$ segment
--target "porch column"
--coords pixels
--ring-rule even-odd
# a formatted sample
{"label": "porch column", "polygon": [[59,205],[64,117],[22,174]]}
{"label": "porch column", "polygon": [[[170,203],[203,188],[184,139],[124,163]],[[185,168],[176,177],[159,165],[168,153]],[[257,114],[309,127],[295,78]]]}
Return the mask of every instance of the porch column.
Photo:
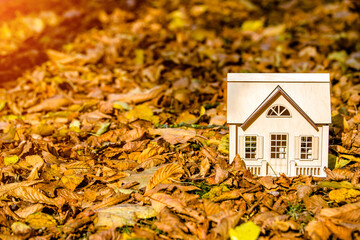
{"label": "porch column", "polygon": [[329,127],[328,125],[324,125],[323,127],[322,125],[322,138],[320,142],[320,146],[319,151],[321,151],[321,154],[318,155],[321,157],[321,162],[320,177],[326,177],[326,175],[324,171],[324,167],[328,167],[328,160],[329,142]]}
{"label": "porch column", "polygon": [[266,160],[262,160],[261,163],[260,176],[266,176],[267,168],[267,161]]}
{"label": "porch column", "polygon": [[237,137],[239,136],[236,136],[236,125],[235,125],[231,124],[233,125],[229,125],[229,158],[230,164],[231,164],[237,152],[237,148],[236,150],[237,144]]}
{"label": "porch column", "polygon": [[290,167],[290,172],[289,170],[290,176],[296,176],[296,164],[295,160],[291,160],[289,165]]}

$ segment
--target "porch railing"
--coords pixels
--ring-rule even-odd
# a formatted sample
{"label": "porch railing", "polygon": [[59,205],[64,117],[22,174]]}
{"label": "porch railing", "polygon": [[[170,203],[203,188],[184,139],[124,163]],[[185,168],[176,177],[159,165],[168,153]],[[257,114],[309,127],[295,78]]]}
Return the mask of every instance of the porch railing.
{"label": "porch railing", "polygon": [[320,176],[321,174],[321,167],[319,166],[296,166],[296,175],[305,175]]}

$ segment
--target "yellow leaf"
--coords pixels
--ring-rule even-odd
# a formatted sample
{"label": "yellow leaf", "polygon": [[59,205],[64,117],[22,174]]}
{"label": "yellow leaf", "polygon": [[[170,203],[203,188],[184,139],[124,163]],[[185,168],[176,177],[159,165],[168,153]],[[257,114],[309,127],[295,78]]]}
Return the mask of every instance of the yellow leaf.
{"label": "yellow leaf", "polygon": [[242,24],[241,29],[244,31],[256,31],[262,28],[263,26],[263,22],[264,24],[263,20],[249,20],[247,21],[246,21]]}
{"label": "yellow leaf", "polygon": [[178,124],[183,122],[189,124],[195,124],[198,120],[199,118],[194,115],[189,113],[190,112],[184,111],[186,112],[182,112],[179,116],[176,121],[177,124],[178,122]]}
{"label": "yellow leaf", "polygon": [[44,227],[46,227],[44,228],[56,226],[57,224],[56,220],[50,215],[40,212],[29,215],[26,219],[25,222],[27,222],[29,226],[35,229],[40,229]]}
{"label": "yellow leaf", "polygon": [[4,164],[7,165],[14,164],[18,162],[19,160],[18,156],[14,155],[10,156],[4,157]]}
{"label": "yellow leaf", "polygon": [[216,186],[212,188],[210,188],[212,189],[201,197],[206,198],[207,198],[212,201],[213,201],[213,199],[221,195],[225,192],[231,191],[224,185],[219,185],[221,186]]}
{"label": "yellow leaf", "polygon": [[40,156],[36,155],[30,155],[25,157],[26,162],[32,166],[34,166],[41,163],[44,163],[43,159]]}
{"label": "yellow leaf", "polygon": [[221,138],[221,141],[218,147],[219,152],[226,154],[229,154],[229,134],[226,135]]}
{"label": "yellow leaf", "polygon": [[146,191],[150,190],[160,183],[172,183],[174,179],[175,180],[179,180],[180,178],[184,173],[184,172],[183,168],[179,165],[175,163],[173,163],[164,166],[157,170],[152,177],[149,182],[146,188]]}
{"label": "yellow leaf", "polygon": [[153,115],[153,111],[146,105],[142,104],[142,105],[135,106],[132,110],[130,110],[126,117],[128,119],[131,121],[138,119],[141,119],[149,121],[153,123],[154,124],[158,124],[159,122],[159,117]]}
{"label": "yellow leaf", "polygon": [[65,187],[73,191],[74,191],[79,184],[83,181],[84,177],[83,175],[74,174],[72,175],[63,176],[61,179],[61,181]]}
{"label": "yellow leaf", "polygon": [[260,233],[260,227],[251,221],[247,221],[249,222],[244,223],[239,226],[236,227],[229,230],[230,239],[233,240],[256,240],[258,237]]}
{"label": "yellow leaf", "polygon": [[0,39],[10,39],[12,36],[11,30],[10,30],[9,26],[5,23],[4,22],[0,28]]}
{"label": "yellow leaf", "polygon": [[346,201],[347,199],[357,197],[359,194],[360,196],[360,191],[354,189],[350,189],[342,188],[340,189],[338,189],[330,191],[329,196],[330,200],[332,200],[338,202]]}

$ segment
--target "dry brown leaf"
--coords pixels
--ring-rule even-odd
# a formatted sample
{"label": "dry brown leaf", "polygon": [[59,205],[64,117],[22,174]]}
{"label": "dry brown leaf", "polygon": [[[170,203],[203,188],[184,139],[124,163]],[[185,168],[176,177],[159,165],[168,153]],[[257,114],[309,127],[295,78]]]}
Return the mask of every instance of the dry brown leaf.
{"label": "dry brown leaf", "polygon": [[44,160],[38,155],[30,155],[25,157],[26,162],[32,166],[34,166],[40,163],[44,163]]}
{"label": "dry brown leaf", "polygon": [[207,216],[209,216],[213,215],[218,214],[224,210],[220,207],[220,205],[209,200],[205,199],[204,200],[204,210]]}
{"label": "dry brown leaf", "polygon": [[146,147],[149,142],[149,140],[141,140],[143,141],[138,141],[128,142],[122,147],[123,151],[128,152],[130,152],[143,151]]}
{"label": "dry brown leaf", "polygon": [[79,201],[83,200],[83,199],[82,195],[78,194],[77,193],[65,188],[61,188],[63,189],[57,189],[57,193],[59,197],[60,196],[65,199],[66,202],[72,201],[76,200],[74,201]]}
{"label": "dry brown leaf", "polygon": [[172,208],[175,210],[183,210],[181,209],[185,208],[185,204],[183,203],[179,200],[174,198],[167,194],[163,193],[154,193],[156,194],[152,194],[150,198],[151,202],[151,206],[154,208],[157,213],[161,212],[164,207],[167,207]]}
{"label": "dry brown leaf", "polygon": [[320,210],[320,215],[324,217],[341,219],[345,222],[354,222],[359,223],[360,221],[360,202],[356,202],[358,203],[347,204],[343,206],[336,208],[324,208]]}
{"label": "dry brown leaf", "polygon": [[148,90],[141,92],[137,89],[135,89],[125,94],[109,94],[108,97],[108,101],[114,102],[115,101],[121,101],[131,103],[135,103],[135,104],[144,102],[152,99],[158,96],[161,92],[165,91],[167,87],[164,85],[160,85]]}
{"label": "dry brown leaf", "polygon": [[24,238],[20,236],[11,235],[5,234],[0,233],[0,239],[3,240],[23,240]]}
{"label": "dry brown leaf", "polygon": [[319,211],[320,209],[328,207],[328,205],[326,201],[324,200],[322,196],[318,195],[314,195],[310,197],[306,196],[303,199],[305,206],[307,210],[312,212],[315,213]]}
{"label": "dry brown leaf", "polygon": [[239,154],[236,154],[236,155],[233,160],[230,167],[230,171],[235,171],[246,170],[246,165],[244,161],[240,158]]}
{"label": "dry brown leaf", "polygon": [[214,180],[215,178],[215,184],[219,184],[226,180],[228,178],[229,174],[229,172],[228,171],[221,168],[220,165],[216,164],[215,167],[215,175]]}
{"label": "dry brown leaf", "polygon": [[107,198],[104,199],[101,203],[94,205],[93,205],[89,208],[92,210],[96,210],[107,207],[120,203],[130,198],[130,194],[123,194],[119,193],[114,196]]}
{"label": "dry brown leaf", "polygon": [[156,221],[154,224],[157,228],[169,234],[171,237],[176,238],[183,239],[185,236],[184,232],[185,233],[189,232],[189,230],[187,227],[181,220],[178,216],[173,213],[166,207],[160,212],[159,217],[159,221]]}
{"label": "dry brown leaf", "polygon": [[26,218],[30,215],[34,213],[39,212],[44,208],[44,205],[40,204],[33,204],[24,208],[21,208],[14,212],[18,215],[18,216],[22,218]]}
{"label": "dry brown leaf", "polygon": [[139,140],[142,138],[146,131],[144,128],[135,128],[119,136],[118,140],[120,141],[124,141],[129,142]]}
{"label": "dry brown leaf", "polygon": [[301,200],[305,197],[310,195],[313,191],[313,187],[308,185],[298,185],[296,186],[297,194],[298,198]]}
{"label": "dry brown leaf", "polygon": [[201,177],[205,177],[209,170],[210,170],[210,166],[211,166],[209,161],[207,157],[203,158],[200,164],[200,175]]}
{"label": "dry brown leaf", "polygon": [[185,143],[196,136],[196,131],[192,129],[190,130],[191,129],[186,130],[181,128],[167,128],[165,129],[149,129],[149,134],[156,135],[161,135],[162,138],[168,142],[172,144],[183,143]]}
{"label": "dry brown leaf", "polygon": [[45,111],[55,111],[59,109],[59,108],[70,104],[71,102],[69,99],[62,96],[54,96],[54,97],[47,99],[43,101],[39,104],[28,109],[27,112],[30,113]]}
{"label": "dry brown leaf", "polygon": [[278,187],[278,185],[276,184],[274,184],[273,179],[273,177],[269,176],[264,176],[266,177],[261,177],[259,180],[260,183],[267,189],[273,189]]}
{"label": "dry brown leaf", "polygon": [[227,239],[229,236],[229,230],[237,225],[242,216],[243,216],[244,212],[237,212],[239,213],[235,213],[232,215],[222,219],[215,228],[214,228],[210,231],[216,234],[214,235],[220,235],[223,239]]}
{"label": "dry brown leaf", "polygon": [[164,166],[157,170],[152,177],[147,185],[146,190],[146,191],[150,190],[160,183],[170,183],[174,180],[178,181],[183,174],[184,174],[184,170],[183,169],[179,164],[175,163],[171,163]]}
{"label": "dry brown leaf", "polygon": [[84,180],[84,176],[80,174],[74,174],[70,175],[62,176],[61,181],[64,186],[72,191],[74,191],[79,184]]}
{"label": "dry brown leaf", "polygon": [[9,193],[11,196],[22,199],[22,200],[27,201],[34,203],[42,203],[50,205],[57,205],[56,201],[53,199],[49,198],[43,194],[39,191],[31,187],[23,186],[12,190]]}
{"label": "dry brown leaf", "polygon": [[348,169],[339,168],[331,170],[330,169],[325,167],[324,170],[327,175],[327,179],[331,180],[340,181],[345,180],[349,180],[353,179],[356,175],[357,174]]}
{"label": "dry brown leaf", "polygon": [[344,240],[351,240],[353,239],[352,234],[353,231],[349,225],[349,227],[336,224],[334,224],[331,220],[327,219],[326,218],[325,223],[326,227],[338,238]]}
{"label": "dry brown leaf", "polygon": [[327,227],[326,226],[324,222],[316,220],[312,220],[305,228],[305,230],[307,234],[310,238],[312,240],[326,240],[330,238],[331,233]]}
{"label": "dry brown leaf", "polygon": [[95,233],[89,236],[89,240],[121,240],[122,238],[122,234],[117,230],[116,229],[118,228],[110,228],[110,229],[103,231]]}
{"label": "dry brown leaf", "polygon": [[40,182],[42,182],[42,180],[37,180],[33,181],[26,181],[15,183],[14,183],[7,184],[0,186],[0,196],[1,196],[12,190],[19,188],[23,186],[30,186],[36,184]]}
{"label": "dry brown leaf", "polygon": [[39,172],[43,166],[44,164],[44,162],[39,162],[35,165],[34,165],[32,169],[27,178],[28,181],[33,181],[39,179]]}

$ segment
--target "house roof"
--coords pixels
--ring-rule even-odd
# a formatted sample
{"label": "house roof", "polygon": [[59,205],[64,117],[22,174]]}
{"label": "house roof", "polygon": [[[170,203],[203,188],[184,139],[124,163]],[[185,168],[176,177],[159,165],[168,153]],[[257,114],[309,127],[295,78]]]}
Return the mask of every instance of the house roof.
{"label": "house roof", "polygon": [[254,121],[280,96],[283,96],[309,123],[311,125],[318,131],[318,127],[316,125],[308,115],[302,110],[286,92],[278,85],[270,94],[259,106],[247,119],[241,126],[245,131],[251,124]]}
{"label": "house roof", "polygon": [[298,74],[282,73],[266,73],[262,74],[256,73],[229,73],[227,79],[228,83],[227,94],[227,122],[230,124],[242,124],[263,104],[265,100],[269,98],[272,92],[279,86],[282,90],[296,105],[314,124],[331,124],[330,93],[330,75],[326,73],[302,73]]}

